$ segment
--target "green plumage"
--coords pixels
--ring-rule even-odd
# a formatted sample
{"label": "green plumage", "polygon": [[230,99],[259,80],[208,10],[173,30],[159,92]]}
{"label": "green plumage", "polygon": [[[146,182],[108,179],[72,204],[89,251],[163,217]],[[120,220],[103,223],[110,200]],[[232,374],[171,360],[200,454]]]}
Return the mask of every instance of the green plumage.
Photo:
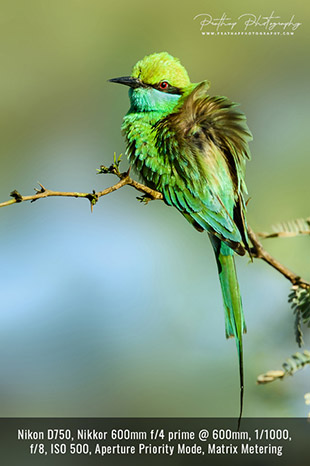
{"label": "green plumage", "polygon": [[208,231],[215,252],[224,302],[226,337],[235,336],[239,356],[241,391],[241,416],[243,391],[243,362],[242,335],[245,329],[241,300],[234,262],[234,251],[242,255],[249,249],[246,228],[244,195],[247,191],[244,180],[245,172],[245,162],[249,157],[248,141],[252,138],[244,116],[228,98],[208,95],[209,82],[205,81],[197,84],[191,84],[187,73],[178,60],[164,52],[145,57],[136,64],[130,77],[116,78],[110,81],[128,85],[131,107],[124,119],[122,128],[127,142],[127,152],[130,163],[140,175],[145,184],[163,194],[166,203],[177,208],[188,221],[199,231]]}

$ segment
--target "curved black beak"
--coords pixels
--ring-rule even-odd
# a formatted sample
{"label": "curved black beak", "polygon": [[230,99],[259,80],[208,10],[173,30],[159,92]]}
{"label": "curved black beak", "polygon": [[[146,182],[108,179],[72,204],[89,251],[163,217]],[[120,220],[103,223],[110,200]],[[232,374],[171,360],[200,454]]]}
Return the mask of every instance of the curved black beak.
{"label": "curved black beak", "polygon": [[108,81],[113,83],[117,83],[121,84],[126,85],[132,88],[145,87],[145,86],[140,79],[131,77],[132,76],[124,76],[126,77],[121,77],[109,79]]}

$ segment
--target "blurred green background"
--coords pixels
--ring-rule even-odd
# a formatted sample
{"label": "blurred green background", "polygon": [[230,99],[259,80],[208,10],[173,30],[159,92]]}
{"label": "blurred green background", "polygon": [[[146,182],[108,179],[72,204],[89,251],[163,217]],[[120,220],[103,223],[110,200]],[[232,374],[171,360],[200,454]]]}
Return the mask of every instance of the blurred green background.
{"label": "blurred green background", "polygon": [[[234,341],[225,341],[222,304],[215,263],[208,238],[192,229],[177,211],[155,202],[145,207],[136,201],[137,192],[128,187],[100,200],[91,215],[88,201],[56,198],[1,209],[0,416],[237,416],[239,402],[237,360]],[[96,176],[96,169],[102,163],[109,165],[114,154],[125,151],[120,126],[128,105],[127,89],[107,83],[107,79],[128,74],[137,60],[150,53],[165,50],[180,58],[194,82],[210,79],[212,94],[226,95],[241,105],[254,136],[251,148],[253,158],[247,169],[247,183],[251,199],[248,210],[249,222],[256,231],[270,231],[273,223],[309,216],[309,40],[309,4],[303,1],[289,2],[195,1],[186,3],[159,1],[152,3],[140,0],[111,2],[100,0],[16,1],[1,1],[1,86],[1,200],[5,201],[16,187],[23,195],[30,194],[38,181],[50,189],[69,191],[99,190],[117,181],[109,175]],[[303,394],[310,390],[309,371],[305,370],[284,381],[261,387],[255,384],[257,374],[280,367],[282,362],[297,350],[293,329],[293,317],[286,300],[290,286],[283,277],[261,262],[249,264],[247,258],[236,258],[248,329],[245,344],[245,416],[306,416]],[[273,11],[288,22],[293,14],[302,25],[293,36],[203,37],[194,16],[200,13],[238,15],[246,13],[268,15]],[[309,236],[294,239],[270,240],[264,243],[269,251],[304,278],[309,279]]]}

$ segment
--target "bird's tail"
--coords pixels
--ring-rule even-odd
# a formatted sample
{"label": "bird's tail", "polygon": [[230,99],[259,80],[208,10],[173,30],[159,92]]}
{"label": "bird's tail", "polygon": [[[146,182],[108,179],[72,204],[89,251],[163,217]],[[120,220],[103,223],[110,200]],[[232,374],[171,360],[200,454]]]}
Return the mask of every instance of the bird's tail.
{"label": "bird's tail", "polygon": [[238,355],[239,363],[240,391],[240,411],[238,425],[239,428],[242,415],[243,405],[244,378],[243,375],[243,335],[246,331],[246,327],[244,318],[241,298],[238,280],[237,278],[233,250],[220,240],[214,236],[209,235],[215,252],[223,298],[225,315],[225,322],[226,338],[235,337]]}

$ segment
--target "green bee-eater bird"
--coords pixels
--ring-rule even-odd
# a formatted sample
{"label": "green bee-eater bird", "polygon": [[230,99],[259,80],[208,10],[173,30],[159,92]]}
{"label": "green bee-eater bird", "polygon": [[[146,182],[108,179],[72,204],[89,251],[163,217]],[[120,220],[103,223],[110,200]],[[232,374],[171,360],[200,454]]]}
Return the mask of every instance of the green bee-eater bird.
{"label": "green bee-eater bird", "polygon": [[245,213],[246,207],[244,197],[246,190],[244,178],[245,174],[245,161],[250,158],[248,144],[252,137],[247,125],[244,114],[236,109],[236,105],[224,97],[208,95],[209,82],[205,81],[193,84],[190,80],[187,72],[178,59],[165,52],[151,54],[136,63],[130,76],[116,78],[109,81],[129,86],[130,109],[124,118],[122,129],[126,139],[129,162],[141,176],[144,183],[151,188],[162,193],[166,203],[177,208],[188,221],[200,232],[207,230],[215,253],[224,304],[226,337],[235,337],[239,360],[240,386],[240,422],[243,404],[243,348],[242,337],[246,329],[234,259],[234,252],[243,256],[249,249]]}

